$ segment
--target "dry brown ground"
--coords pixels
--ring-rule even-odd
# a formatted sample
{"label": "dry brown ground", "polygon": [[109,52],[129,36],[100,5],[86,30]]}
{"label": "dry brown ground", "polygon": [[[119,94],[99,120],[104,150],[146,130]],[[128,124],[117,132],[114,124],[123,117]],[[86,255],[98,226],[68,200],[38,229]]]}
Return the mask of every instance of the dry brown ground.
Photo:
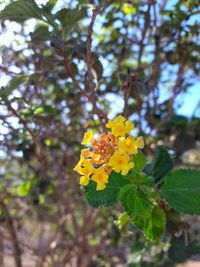
{"label": "dry brown ground", "polygon": [[[188,262],[184,264],[178,264],[177,267],[200,267],[200,262],[188,261],[190,262]],[[13,261],[14,260],[9,257],[6,257],[4,261],[4,266],[0,266],[1,267],[15,267],[15,265]],[[25,261],[27,262],[23,264],[23,267],[35,267],[35,263],[33,262]],[[82,266],[78,266],[76,267],[80,267]]]}

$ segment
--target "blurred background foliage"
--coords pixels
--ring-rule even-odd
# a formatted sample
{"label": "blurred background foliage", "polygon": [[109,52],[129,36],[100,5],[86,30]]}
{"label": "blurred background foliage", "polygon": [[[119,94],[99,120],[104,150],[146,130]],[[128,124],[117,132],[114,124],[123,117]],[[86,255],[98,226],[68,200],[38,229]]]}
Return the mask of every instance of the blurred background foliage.
{"label": "blurred background foliage", "polygon": [[[199,59],[199,31],[198,22],[199,6],[196,0],[181,1],[153,0],[146,1],[128,0],[115,1],[81,0],[54,0],[36,1],[30,0],[4,1],[0,2],[1,37],[0,78],[1,83],[0,96],[0,260],[0,266],[28,267],[33,266],[76,266],[80,267],[121,266],[137,267],[142,266],[173,266],[199,254],[199,231],[198,218],[184,217],[182,224],[176,225],[172,217],[167,224],[174,235],[158,243],[147,244],[136,228],[119,229],[117,222],[113,223],[120,214],[121,207],[100,209],[92,209],[86,202],[73,169],[79,157],[81,140],[86,129],[91,128],[101,131],[107,119],[121,113],[136,123],[136,134],[144,136],[146,146],[144,152],[150,158],[160,158],[159,149],[155,152],[156,145],[167,146],[167,157],[171,157],[174,167],[200,167],[200,96],[198,91]],[[185,115],[179,113],[182,104],[186,110]],[[192,87],[194,102],[189,99]],[[166,164],[161,161],[161,167]]]}

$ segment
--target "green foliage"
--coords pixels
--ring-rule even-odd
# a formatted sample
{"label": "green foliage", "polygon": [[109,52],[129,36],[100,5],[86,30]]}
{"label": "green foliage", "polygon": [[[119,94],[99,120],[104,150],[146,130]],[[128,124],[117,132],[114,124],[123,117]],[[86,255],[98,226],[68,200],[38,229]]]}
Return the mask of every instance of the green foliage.
{"label": "green foliage", "polygon": [[120,191],[120,190],[124,185],[128,184],[128,180],[124,179],[124,177],[118,173],[112,172],[110,176],[109,177],[109,182],[104,190],[100,191],[96,191],[96,183],[91,181],[89,185],[85,187],[85,193],[87,200],[92,207],[97,208],[105,207],[110,206],[118,202],[118,195]]}
{"label": "green foliage", "polygon": [[127,213],[125,213],[127,212],[123,213],[118,217],[117,224],[119,228],[120,231],[123,231],[125,228],[129,220],[129,217]]}
{"label": "green foliage", "polygon": [[70,9],[66,8],[62,9],[55,14],[55,18],[61,20],[59,21],[63,24],[61,25],[68,30],[72,30],[73,29],[69,28],[69,25],[72,26],[77,22],[86,17],[87,13],[87,10],[84,6],[83,8],[77,9]]}
{"label": "green foliage", "polygon": [[133,5],[124,3],[122,6],[122,11],[126,14],[135,14],[136,13],[136,9]]}
{"label": "green foliage", "polygon": [[29,191],[30,193],[31,185],[31,181],[28,181],[24,183],[19,186],[17,192],[19,196],[23,197],[27,195],[28,195]]}
{"label": "green foliage", "polygon": [[20,76],[13,77],[9,83],[6,87],[7,88],[0,88],[0,97],[5,97],[3,98],[7,97],[6,98],[14,91],[12,90],[18,89],[19,86],[28,80],[28,76],[24,75]]}
{"label": "green foliage", "polygon": [[140,265],[139,263],[141,262],[143,255],[146,250],[146,248],[144,244],[145,243],[141,243],[139,242],[137,243],[131,247],[130,254],[129,252],[128,259],[128,267],[137,267],[137,266],[139,267]]}
{"label": "green foliage", "polygon": [[56,109],[49,105],[44,105],[43,107],[39,107],[34,110],[34,115],[46,114],[53,115],[57,113]]}
{"label": "green foliage", "polygon": [[154,177],[156,182],[160,181],[160,180],[172,170],[173,166],[173,162],[166,148],[162,146],[158,146],[156,149],[154,156],[151,162],[146,165],[144,170],[147,174],[152,176]]}
{"label": "green foliage", "polygon": [[148,217],[147,219],[144,226],[144,235],[150,240],[155,240],[160,239],[164,232],[166,223],[166,218],[165,214],[161,208],[155,205],[151,211],[149,219]]}
{"label": "green foliage", "polygon": [[33,42],[37,42],[40,43],[44,41],[48,41],[51,37],[51,33],[49,32],[48,27],[47,25],[39,25],[41,26],[37,27],[35,31],[31,33],[31,37]]}
{"label": "green foliage", "polygon": [[168,255],[170,259],[177,263],[182,263],[189,259],[192,256],[199,254],[200,248],[196,241],[193,241],[188,244],[186,244],[186,241],[183,235],[180,237],[173,237],[171,241],[171,245],[168,251]]}
{"label": "green foliage", "polygon": [[[198,236],[199,228],[192,216],[182,216],[180,212],[200,215],[199,171],[190,170],[172,171],[173,167],[199,166],[199,150],[195,147],[200,138],[200,123],[198,107],[192,107],[193,117],[179,115],[177,101],[197,81],[196,77],[200,75],[199,62],[199,26],[196,19],[200,11],[196,0],[170,2],[165,6],[156,1],[137,1],[136,5],[120,1],[104,1],[91,30],[91,61],[89,65],[87,59],[88,30],[97,1],[82,0],[76,1],[61,1],[51,0],[38,4],[33,0],[0,0],[1,6],[7,5],[0,13],[2,39],[6,37],[11,25],[7,20],[14,21],[20,24],[12,27],[11,41],[1,43],[1,56],[0,75],[10,81],[0,89],[1,102],[0,127],[0,173],[0,198],[5,205],[4,211],[0,211],[1,228],[7,232],[8,211],[19,236],[19,247],[24,246],[20,242],[28,238],[35,244],[41,244],[41,239],[51,236],[59,236],[59,246],[53,246],[53,258],[49,254],[49,249],[45,250],[42,256],[49,265],[66,265],[66,251],[71,251],[73,256],[68,258],[68,264],[103,266],[155,267],[174,266],[174,262],[183,262],[193,255],[197,254],[198,244],[189,239],[173,238],[177,234],[183,232],[189,236]],[[124,112],[134,121],[141,135],[145,137],[145,149],[132,157],[135,167],[124,177],[113,172],[104,191],[96,191],[96,183],[92,182],[83,190],[90,205],[95,208],[108,207],[100,212],[92,210],[84,201],[75,174],[72,170],[78,160],[81,140],[86,128],[93,128],[98,131],[102,131],[108,117],[112,114]],[[24,249],[21,255],[26,267],[26,257]],[[89,252],[90,246],[95,246],[95,255]],[[40,255],[34,255],[38,265],[41,261]],[[165,146],[173,150],[174,163],[169,151]],[[189,152],[190,161],[185,161],[185,153]],[[89,67],[91,67],[91,79],[89,84]],[[131,251],[127,261],[126,258],[129,247]],[[111,206],[121,201],[122,206]],[[152,14],[155,7],[157,19]],[[150,161],[146,164],[146,154]],[[44,229],[42,237],[39,229]],[[189,97],[184,97],[186,103]],[[118,221],[118,227],[113,223]],[[32,233],[30,238],[26,233]]]}
{"label": "green foliage", "polygon": [[165,213],[163,211],[160,207],[152,205],[147,195],[142,192],[139,188],[132,184],[128,184],[121,189],[120,193],[119,198],[125,210],[129,216],[131,220],[135,226],[142,230],[145,236],[149,240],[156,240],[160,238],[163,234],[165,229],[166,219]]}
{"label": "green foliage", "polygon": [[188,120],[187,119],[185,116],[175,115],[174,116],[170,118],[168,123],[170,124],[168,125],[179,126],[184,126],[186,125]]}
{"label": "green foliage", "polygon": [[120,190],[119,198],[125,210],[132,220],[135,216],[147,217],[146,216],[151,208],[152,207],[150,201],[149,201],[147,196],[136,186],[133,184],[129,184],[125,186]]}
{"label": "green foliage", "polygon": [[138,173],[142,172],[145,166],[146,162],[146,158],[142,152],[140,150],[137,154],[132,156],[132,159],[134,163],[134,170],[137,174]]}
{"label": "green foliage", "polygon": [[161,194],[171,207],[177,210],[177,211],[186,213],[191,214],[195,214],[200,215],[200,171],[196,170],[181,169],[183,170],[178,170],[173,172],[170,176],[166,176],[164,179],[164,184],[161,189]]}
{"label": "green foliage", "polygon": [[25,21],[25,20],[33,18],[43,20],[42,13],[41,9],[38,7],[34,0],[18,0],[6,6],[4,10],[0,12],[0,19],[7,19],[13,21],[20,22],[20,23]]}

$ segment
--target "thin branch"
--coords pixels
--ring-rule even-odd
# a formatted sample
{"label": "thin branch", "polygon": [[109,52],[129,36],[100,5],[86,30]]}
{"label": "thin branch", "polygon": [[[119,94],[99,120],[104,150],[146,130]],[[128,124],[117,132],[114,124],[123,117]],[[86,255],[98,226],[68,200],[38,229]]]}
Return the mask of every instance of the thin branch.
{"label": "thin branch", "polygon": [[145,14],[145,21],[144,26],[142,32],[142,36],[140,42],[139,52],[138,57],[138,70],[142,69],[141,68],[141,61],[144,48],[145,45],[144,42],[146,35],[148,28],[149,30],[150,22],[150,10],[151,6],[149,3],[147,11]]}
{"label": "thin branch", "polygon": [[88,78],[89,88],[90,86],[91,94],[93,94],[94,96],[95,85],[93,81],[92,72],[92,58],[91,53],[92,37],[92,33],[94,24],[97,16],[100,12],[102,7],[102,5],[100,5],[95,8],[92,15],[91,21],[88,27],[87,37],[86,48],[86,62],[88,70],[87,74]]}
{"label": "thin branch", "polygon": [[8,209],[2,200],[0,200],[0,205],[6,217],[7,224],[8,230],[12,239],[13,251],[15,262],[16,267],[22,267],[21,252],[17,236],[16,230],[14,225],[13,220],[10,214]]}
{"label": "thin branch", "polygon": [[101,4],[94,9],[90,23],[88,27],[87,37],[86,48],[86,56],[87,72],[87,80],[89,85],[90,91],[90,95],[88,96],[88,100],[92,103],[93,107],[94,114],[97,114],[101,120],[105,120],[104,122],[105,124],[106,119],[105,115],[97,106],[97,102],[95,90],[95,84],[93,80],[92,69],[92,54],[91,56],[92,36],[93,28],[97,15],[100,13],[102,6]]}
{"label": "thin branch", "polygon": [[38,137],[30,128],[28,125],[27,121],[20,117],[20,116],[16,110],[15,110],[7,99],[4,99],[5,105],[7,106],[8,110],[12,112],[13,115],[19,119],[19,122],[23,124],[24,128],[28,131],[32,138],[32,139],[35,144],[36,150],[35,149],[36,156],[41,166],[41,177],[44,178],[46,177],[46,164],[45,155],[43,151],[42,145],[39,138]]}

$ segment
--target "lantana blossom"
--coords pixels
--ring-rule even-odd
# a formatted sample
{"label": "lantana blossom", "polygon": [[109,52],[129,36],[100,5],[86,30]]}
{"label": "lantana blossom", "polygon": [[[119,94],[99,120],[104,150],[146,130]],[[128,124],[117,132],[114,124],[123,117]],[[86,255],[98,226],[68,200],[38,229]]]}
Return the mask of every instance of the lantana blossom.
{"label": "lantana blossom", "polygon": [[82,149],[79,162],[77,164],[73,169],[81,175],[80,179],[80,183],[82,186],[86,186],[92,181],[96,183],[96,191],[104,190],[109,182],[109,176],[112,171],[119,173],[123,175],[127,175],[130,170],[134,167],[134,163],[131,159],[131,156],[138,153],[138,149],[144,149],[144,142],[142,137],[135,138],[129,133],[134,129],[134,124],[121,115],[119,115],[113,120],[109,120],[106,126],[109,130],[105,133],[99,134],[99,138],[95,140],[92,129],[85,133],[82,143],[83,145],[90,144],[89,148]]}

